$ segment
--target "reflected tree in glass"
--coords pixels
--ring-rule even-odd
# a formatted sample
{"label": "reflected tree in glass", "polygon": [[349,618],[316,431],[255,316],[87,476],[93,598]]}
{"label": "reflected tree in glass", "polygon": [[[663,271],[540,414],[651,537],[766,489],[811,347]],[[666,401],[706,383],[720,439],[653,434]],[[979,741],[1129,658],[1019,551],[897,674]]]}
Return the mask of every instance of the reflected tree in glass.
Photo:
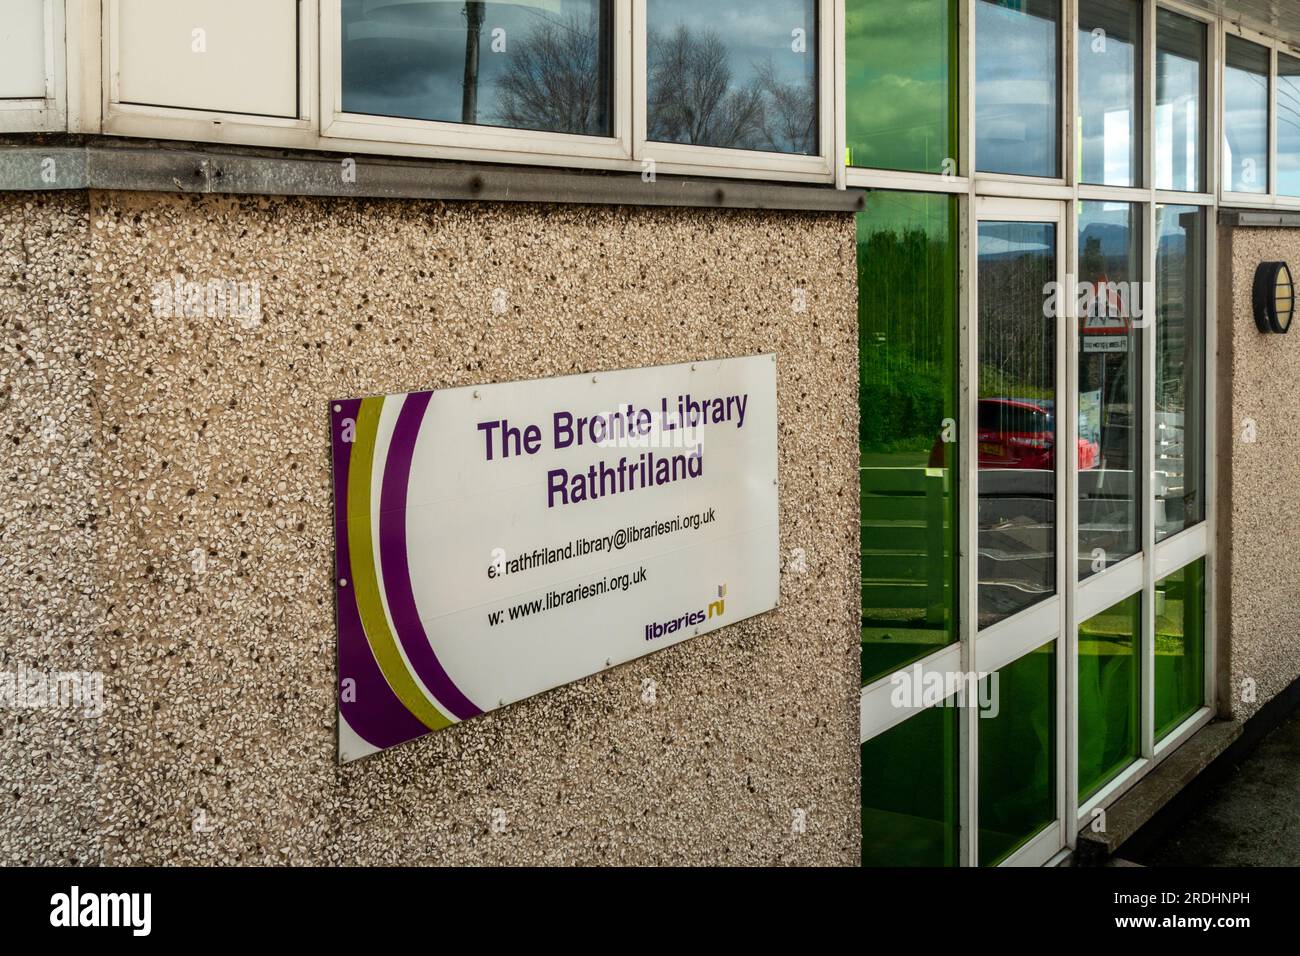
{"label": "reflected tree in glass", "polygon": [[535,0],[385,3],[342,0],[342,103],[345,112],[562,133],[608,136],[612,134],[611,0]]}
{"label": "reflected tree in glass", "polygon": [[858,221],[861,545],[861,674],[864,685],[957,640],[956,612],[957,510],[956,316],[957,238],[956,200],[947,196],[874,191]]}
{"label": "reflected tree in glass", "polygon": [[705,5],[692,0],[647,0],[647,138],[651,141],[815,156],[818,151],[816,8],[815,0],[725,0]]}

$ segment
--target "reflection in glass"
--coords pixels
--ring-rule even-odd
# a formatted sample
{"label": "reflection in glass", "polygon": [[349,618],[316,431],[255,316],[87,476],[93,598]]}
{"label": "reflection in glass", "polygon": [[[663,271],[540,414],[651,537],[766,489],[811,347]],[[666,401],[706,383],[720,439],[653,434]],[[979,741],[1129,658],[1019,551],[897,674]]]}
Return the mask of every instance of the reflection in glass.
{"label": "reflection in glass", "polygon": [[1155,145],[1156,187],[1160,189],[1199,192],[1204,189],[1205,123],[1205,93],[1207,53],[1207,25],[1164,9],[1157,9],[1157,30]]}
{"label": "reflection in glass", "polygon": [[978,238],[979,419],[977,423],[979,475],[979,627],[987,627],[1056,593],[1055,507],[1056,503],[1056,319],[1047,313],[1048,289],[1057,281],[1056,226],[1048,223],[980,222]]}
{"label": "reflection in glass", "polygon": [[1136,594],[1083,623],[1079,629],[1078,652],[1078,777],[1080,801],[1086,800],[1133,762],[1140,754],[1140,705],[1139,654],[1141,626],[1141,594]]}
{"label": "reflection in glass", "polygon": [[1205,630],[1205,560],[1201,559],[1156,583],[1155,700],[1155,741],[1161,740],[1199,709],[1204,702]]}
{"label": "reflection in glass", "polygon": [[1055,178],[1060,176],[1059,137],[1059,0],[978,0],[976,14],[976,113],[975,124],[977,169],[986,172]]}
{"label": "reflection in glass", "polygon": [[997,687],[981,690],[981,699],[998,701],[997,711],[982,712],[978,723],[978,862],[982,867],[997,864],[1056,819],[1056,684],[1055,643],[1049,643],[1008,665],[984,681],[997,680]]}
{"label": "reflection in glass", "polygon": [[1267,193],[1269,186],[1269,79],[1271,55],[1269,49],[1232,35],[1226,35],[1226,62],[1224,72],[1224,108],[1223,177],[1225,190],[1246,193]]}
{"label": "reflection in glass", "polygon": [[1141,114],[1137,78],[1139,74],[1141,34],[1141,3],[1136,0],[1080,0],[1078,12],[1078,88],[1079,180],[1084,183],[1121,186],[1139,186],[1140,166],[1140,138],[1137,122]]}
{"label": "reflection in glass", "polygon": [[650,141],[810,155],[818,153],[817,92],[817,24],[815,0],[647,0],[647,137]]}
{"label": "reflection in glass", "polygon": [[1183,206],[1157,206],[1156,289],[1155,471],[1153,476],[1156,538],[1161,540],[1205,520],[1205,398],[1206,218],[1202,208]]}
{"label": "reflection in glass", "polygon": [[1277,105],[1278,141],[1277,145],[1278,181],[1278,191],[1281,195],[1300,198],[1300,60],[1280,53],[1278,59]]}
{"label": "reflection in glass", "polygon": [[1079,253],[1078,496],[1078,568],[1082,579],[1136,553],[1140,548],[1138,496],[1141,459],[1140,430],[1141,337],[1133,323],[1147,306],[1141,285],[1139,207],[1128,203],[1080,202],[1079,207]]}
{"label": "reflection in glass", "polygon": [[342,0],[342,70],[343,108],[345,112],[575,134],[611,136],[611,0],[535,0],[467,2],[375,3],[368,0]]}
{"label": "reflection in glass", "polygon": [[845,0],[847,165],[936,173],[958,171],[943,164],[956,153],[955,64],[956,0],[915,0],[901,5],[894,0]]}
{"label": "reflection in glass", "polygon": [[873,191],[865,212],[858,215],[861,515],[861,676],[864,685],[956,640],[957,481],[956,466],[956,292],[957,258],[956,200],[946,196]]}
{"label": "reflection in glass", "polygon": [[960,707],[932,706],[894,727],[861,744],[861,858],[863,866],[958,866],[958,719]]}

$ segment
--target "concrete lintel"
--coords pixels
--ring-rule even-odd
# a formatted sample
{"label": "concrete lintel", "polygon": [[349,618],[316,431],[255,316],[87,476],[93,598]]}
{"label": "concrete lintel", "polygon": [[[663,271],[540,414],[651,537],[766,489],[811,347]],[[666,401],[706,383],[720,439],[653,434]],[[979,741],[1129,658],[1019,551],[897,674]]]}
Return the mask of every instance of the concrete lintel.
{"label": "concrete lintel", "polygon": [[94,144],[76,147],[0,146],[0,190],[102,189],[151,192],[420,199],[459,201],[527,202],[728,208],[851,213],[866,207],[865,191],[826,186],[662,176],[649,183],[636,174],[354,157],[343,158],[156,146]]}
{"label": "concrete lintel", "polygon": [[1224,208],[1219,211],[1218,221],[1221,225],[1245,228],[1300,228],[1300,211],[1255,210],[1247,209],[1230,209]]}

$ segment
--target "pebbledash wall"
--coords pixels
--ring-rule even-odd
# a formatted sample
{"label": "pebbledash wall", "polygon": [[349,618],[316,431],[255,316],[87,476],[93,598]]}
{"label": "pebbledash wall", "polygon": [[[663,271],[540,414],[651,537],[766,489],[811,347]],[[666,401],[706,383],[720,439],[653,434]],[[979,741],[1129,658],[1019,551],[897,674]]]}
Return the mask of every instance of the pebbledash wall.
{"label": "pebbledash wall", "polygon": [[1219,228],[1218,388],[1220,408],[1217,547],[1219,559],[1217,621],[1220,644],[1218,687],[1220,715],[1245,720],[1300,677],[1300,511],[1300,498],[1295,479],[1300,473],[1300,345],[1294,329],[1288,336],[1259,334],[1253,317],[1252,292],[1255,271],[1262,262],[1283,260],[1300,270],[1300,222],[1296,228],[1244,228],[1226,224]]}
{"label": "pebbledash wall", "polygon": [[[0,669],[102,670],[108,707],[98,720],[49,711],[0,712],[0,863],[771,863],[855,865],[859,859],[857,374],[854,220],[845,214],[420,201],[180,196],[91,190],[0,194],[0,422]],[[768,352],[777,352],[783,567],[780,609],[343,768],[335,762],[335,671],[328,399]],[[168,314],[155,306],[153,285],[176,275],[258,283],[261,322]],[[491,309],[496,289],[507,294],[504,315]],[[788,558],[801,547],[807,569]]]}

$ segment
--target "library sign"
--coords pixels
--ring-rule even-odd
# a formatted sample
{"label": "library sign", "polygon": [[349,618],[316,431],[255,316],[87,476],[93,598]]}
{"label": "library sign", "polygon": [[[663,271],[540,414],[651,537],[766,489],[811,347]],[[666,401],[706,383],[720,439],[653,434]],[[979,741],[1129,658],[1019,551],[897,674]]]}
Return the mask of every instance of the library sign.
{"label": "library sign", "polygon": [[778,604],[779,566],[775,355],[338,401],[330,404],[334,476],[340,761],[353,760],[763,612]]}

